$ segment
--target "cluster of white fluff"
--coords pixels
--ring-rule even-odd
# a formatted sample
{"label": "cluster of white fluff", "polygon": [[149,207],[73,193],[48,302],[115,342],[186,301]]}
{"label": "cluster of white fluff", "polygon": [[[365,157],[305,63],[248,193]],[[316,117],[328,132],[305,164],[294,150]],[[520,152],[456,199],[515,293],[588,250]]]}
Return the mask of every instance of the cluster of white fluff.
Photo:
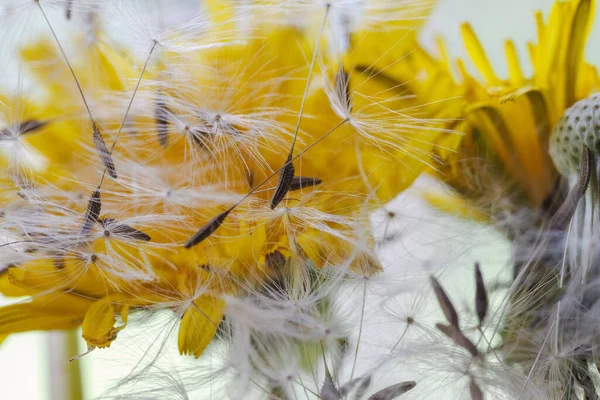
{"label": "cluster of white fluff", "polygon": [[[314,207],[315,194],[303,194],[292,207],[259,210],[252,216],[258,220],[286,217],[298,222],[300,229],[312,229],[353,245],[353,252],[320,269],[309,264],[293,277],[293,285],[255,284],[254,276],[235,284],[243,288],[242,294],[221,296],[228,308],[215,338],[199,360],[175,355],[179,320],[211,283],[196,274],[189,283],[190,291],[130,315],[128,326],[110,348],[90,354],[77,361],[85,364],[104,359],[124,359],[130,369],[101,398],[164,399],[245,398],[346,400],[438,399],[547,399],[557,392],[555,376],[573,373],[563,359],[573,360],[579,353],[598,352],[598,273],[593,266],[597,251],[597,182],[585,194],[568,229],[527,230],[535,216],[511,213],[500,229],[515,231],[514,261],[522,267],[514,273],[505,266],[511,249],[490,227],[455,220],[419,202],[410,191],[395,204],[380,205],[373,186],[355,215],[337,215]],[[0,39],[16,48],[40,36],[50,38],[48,24],[54,28],[68,60],[74,61],[82,45],[69,41],[75,30],[93,44],[98,25],[137,60],[140,77],[124,92],[85,93],[87,111],[77,110],[79,120],[121,120],[102,130],[123,190],[102,203],[102,211],[112,218],[88,230],[90,241],[116,236],[101,256],[81,242],[81,218],[100,179],[108,179],[108,161],[99,159],[96,145],[73,157],[90,165],[87,171],[75,171],[70,178],[83,192],[63,190],[50,184],[35,187],[23,177],[43,171],[48,165],[20,136],[18,127],[9,124],[22,110],[0,104],[0,153],[6,158],[12,185],[0,188],[0,271],[51,255],[56,264],[67,254],[78,260],[82,276],[93,263],[105,274],[99,285],[117,286],[128,280],[141,287],[157,278],[151,262],[165,250],[182,246],[179,229],[196,230],[185,214],[207,204],[260,204],[257,200],[231,189],[238,181],[196,185],[212,172],[244,167],[245,155],[267,171],[270,164],[256,148],[284,154],[297,139],[304,149],[313,145],[296,136],[297,126],[278,122],[277,117],[312,117],[274,106],[263,90],[290,79],[287,74],[259,83],[231,80],[226,87],[211,88],[213,95],[199,97],[188,79],[204,67],[188,62],[190,52],[241,43],[254,34],[253,20],[313,30],[317,46],[325,36],[332,59],[347,51],[349,33],[385,22],[410,20],[432,5],[428,0],[346,0],[238,1],[233,21],[214,22],[195,1],[18,0],[0,10]],[[401,112],[374,114],[370,106],[355,108],[340,71],[308,53],[306,63],[316,65],[322,74],[322,84],[334,115],[357,132],[358,139],[342,145],[351,146],[372,145],[386,154],[397,150],[436,169],[438,160],[408,142],[423,132],[443,131],[434,120],[409,117]],[[557,301],[535,310],[545,323],[532,329],[530,321],[506,323],[507,312],[519,316],[519,304],[509,305],[508,287],[521,285],[529,264],[539,262],[556,269],[564,295]],[[155,110],[160,102],[170,122],[168,143],[187,143],[179,164],[149,165],[134,154],[148,142],[157,140]],[[500,346],[508,330],[534,331],[532,351],[538,351],[532,374],[506,358]],[[34,82],[21,77],[21,67],[13,59],[0,71],[17,97],[43,97]],[[255,89],[254,107],[238,112],[232,94],[242,86]],[[168,53],[167,77],[147,77],[163,53]],[[160,234],[174,239],[170,244],[139,240],[146,231],[150,236],[162,226]],[[481,261],[483,286],[476,287],[473,261]],[[205,169],[198,169],[196,160],[209,156],[215,162]],[[368,183],[371,171],[361,169],[354,178]],[[437,277],[447,298],[432,288],[431,277]],[[123,257],[123,247],[135,247],[136,257]],[[481,319],[481,289],[486,293],[485,317]],[[354,196],[351,192],[340,195],[339,204]],[[372,265],[382,265],[382,272],[372,275]],[[531,304],[523,298],[524,313],[531,312]],[[140,229],[122,236],[124,226]],[[63,279],[57,274],[48,273],[48,281]],[[493,260],[497,242],[501,260]],[[492,269],[496,264],[504,265],[500,273]],[[65,23],[65,11],[74,20]],[[433,184],[425,179],[425,189],[429,190]]]}

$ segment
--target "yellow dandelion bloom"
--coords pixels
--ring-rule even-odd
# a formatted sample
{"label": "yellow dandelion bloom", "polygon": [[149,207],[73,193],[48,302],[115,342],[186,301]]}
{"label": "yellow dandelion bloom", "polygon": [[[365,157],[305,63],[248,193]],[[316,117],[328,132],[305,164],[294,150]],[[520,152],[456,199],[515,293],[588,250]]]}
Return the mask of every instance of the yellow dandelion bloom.
{"label": "yellow dandelion bloom", "polygon": [[[597,300],[597,292],[591,292],[597,279],[595,242],[597,238],[597,149],[598,123],[595,114],[600,105],[596,92],[600,86],[596,68],[584,61],[585,44],[591,29],[595,0],[556,1],[547,21],[536,12],[537,42],[529,44],[529,56],[534,70],[531,76],[524,75],[513,41],[504,42],[509,76],[503,79],[497,75],[470,24],[461,25],[461,32],[468,53],[479,75],[471,75],[461,60],[456,64],[461,80],[453,80],[453,67],[442,44],[440,61],[424,53],[431,61],[427,68],[431,77],[439,77],[445,91],[442,96],[459,96],[438,112],[451,119],[448,129],[463,133],[462,137],[443,133],[434,151],[445,163],[435,174],[455,192],[450,199],[428,194],[432,203],[447,211],[490,222],[511,241],[513,270],[508,292],[503,299],[500,322],[494,322],[495,339],[499,338],[502,362],[519,365],[527,373],[527,382],[522,386],[521,393],[530,381],[545,388],[547,398],[571,398],[579,390],[585,398],[597,396],[589,365],[598,365],[595,322],[591,328],[587,321],[598,321],[592,306]],[[434,103],[439,97],[421,89],[420,97]]]}
{"label": "yellow dandelion bloom", "polygon": [[[457,64],[461,81],[455,82],[452,74],[454,68],[445,55],[440,61],[434,61],[429,73],[442,78],[444,91],[441,96],[462,96],[443,108],[444,117],[455,120],[448,127],[458,132],[465,133],[463,137],[447,134],[441,136],[435,151],[446,161],[439,176],[472,205],[480,206],[492,218],[491,203],[501,198],[515,209],[525,206],[535,209],[550,195],[557,173],[548,153],[548,143],[552,129],[567,108],[576,101],[585,97],[598,88],[600,83],[595,67],[583,61],[584,48],[591,26],[594,4],[592,0],[555,2],[547,22],[543,20],[541,13],[536,13],[537,43],[529,43],[529,54],[534,72],[529,78],[523,74],[514,44],[510,39],[504,43],[509,74],[507,78],[501,78],[495,72],[471,26],[464,23],[461,30],[468,53],[482,80],[470,75],[460,59]],[[440,53],[447,54],[443,46]],[[426,99],[429,94],[423,90]]]}
{"label": "yellow dandelion bloom", "polygon": [[[435,142],[446,128],[430,120],[413,95],[372,77],[363,67],[388,62],[399,68],[408,52],[417,48],[415,29],[421,25],[429,7],[413,9],[408,25],[366,11],[367,22],[352,29],[346,47],[332,41],[329,18],[340,17],[346,8],[334,5],[316,7],[323,19],[321,34],[316,35],[311,22],[302,27],[274,22],[255,23],[250,35],[236,25],[234,5],[212,4],[213,18],[200,27],[188,25],[149,38],[143,68],[98,30],[93,41],[76,39],[74,47],[82,53],[72,62],[50,41],[39,41],[20,50],[20,59],[44,92],[40,100],[22,92],[19,99],[1,99],[7,110],[16,110],[15,101],[27,104],[20,113],[0,120],[0,147],[5,135],[10,151],[2,155],[2,198],[7,200],[0,227],[7,234],[4,246],[14,249],[0,273],[0,292],[7,296],[31,296],[28,302],[0,307],[0,336],[33,329],[65,329],[80,326],[89,349],[109,347],[127,327],[137,310],[167,310],[178,319],[178,352],[200,357],[226,319],[230,300],[254,294],[269,298],[282,287],[299,291],[318,269],[342,265],[367,276],[381,269],[373,254],[373,240],[365,231],[369,212],[405,189],[427,167]],[[25,150],[37,155],[39,163],[19,156]],[[395,44],[384,50],[387,58],[378,59],[386,40]],[[41,123],[24,131],[24,120]],[[420,60],[407,56],[413,66]],[[269,13],[267,3],[259,13]],[[395,9],[398,16],[408,8]]]}

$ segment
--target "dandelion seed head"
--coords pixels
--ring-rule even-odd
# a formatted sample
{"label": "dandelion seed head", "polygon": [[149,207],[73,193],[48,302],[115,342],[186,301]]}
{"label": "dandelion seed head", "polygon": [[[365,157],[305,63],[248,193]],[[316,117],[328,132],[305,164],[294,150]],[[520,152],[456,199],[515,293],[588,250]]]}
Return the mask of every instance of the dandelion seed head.
{"label": "dandelion seed head", "polygon": [[598,146],[598,141],[596,137],[596,131],[599,124],[596,115],[597,110],[600,109],[600,96],[597,94],[592,94],[587,98],[579,101],[565,111],[564,115],[554,128],[551,137],[550,154],[559,172],[564,175],[569,175],[578,172],[579,162],[584,145],[596,153]]}

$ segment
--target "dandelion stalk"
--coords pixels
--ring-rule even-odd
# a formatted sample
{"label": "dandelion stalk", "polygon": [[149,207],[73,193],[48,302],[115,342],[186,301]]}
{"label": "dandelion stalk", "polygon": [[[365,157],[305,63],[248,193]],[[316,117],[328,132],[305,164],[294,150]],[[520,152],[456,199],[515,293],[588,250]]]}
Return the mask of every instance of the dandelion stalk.
{"label": "dandelion stalk", "polygon": [[78,354],[79,333],[77,329],[73,329],[60,332],[58,331],[50,332],[47,339],[50,377],[51,397],[54,400],[83,400],[83,389],[81,375],[80,363],[67,362],[74,354]]}

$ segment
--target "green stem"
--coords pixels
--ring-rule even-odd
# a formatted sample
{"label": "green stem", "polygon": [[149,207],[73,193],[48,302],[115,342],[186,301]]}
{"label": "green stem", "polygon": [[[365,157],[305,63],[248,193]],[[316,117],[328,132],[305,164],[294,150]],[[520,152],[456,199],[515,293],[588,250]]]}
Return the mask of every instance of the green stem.
{"label": "green stem", "polygon": [[69,362],[70,359],[80,353],[78,345],[79,337],[79,333],[77,329],[65,331],[56,331],[48,333],[48,352],[50,384],[50,396],[51,400],[84,400],[81,376],[80,365],[78,361]]}

